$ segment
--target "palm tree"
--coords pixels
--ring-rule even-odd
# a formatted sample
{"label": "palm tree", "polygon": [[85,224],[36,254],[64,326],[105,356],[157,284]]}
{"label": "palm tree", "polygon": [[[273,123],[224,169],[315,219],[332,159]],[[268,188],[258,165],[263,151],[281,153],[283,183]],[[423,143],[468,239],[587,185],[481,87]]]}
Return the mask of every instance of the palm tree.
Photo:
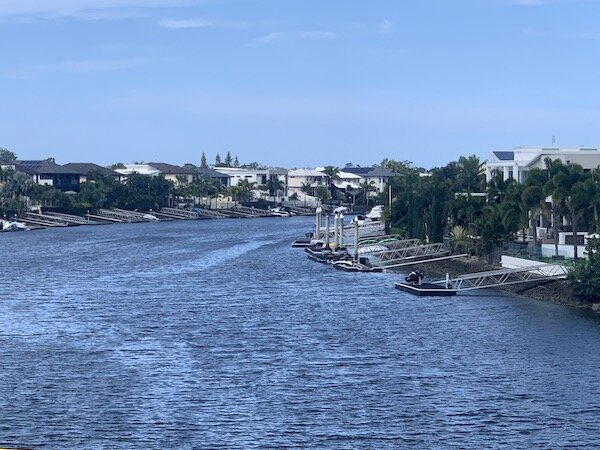
{"label": "palm tree", "polygon": [[340,170],[338,167],[332,166],[327,166],[321,171],[330,177],[328,179],[328,186],[330,193],[331,198],[333,199],[334,197],[334,181],[340,179],[339,174]]}
{"label": "palm tree", "polygon": [[556,175],[565,170],[565,167],[560,159],[553,160],[547,156],[544,161],[547,172],[547,180],[543,186],[543,192],[546,197],[551,197],[550,210],[552,231],[555,248],[555,256],[558,256],[559,235],[558,226],[558,212],[562,210],[564,206],[561,195],[562,191],[558,187],[556,183]]}
{"label": "palm tree", "polygon": [[590,198],[586,192],[584,183],[586,179],[582,166],[575,164],[569,164],[553,177],[553,184],[555,187],[554,193],[567,210],[570,218],[573,238],[574,255],[574,259],[578,259],[577,239],[578,223],[580,217],[585,208],[590,205]]}
{"label": "palm tree", "polygon": [[377,191],[377,189],[374,181],[366,181],[360,184],[360,189],[363,193],[365,201],[365,204],[368,208],[369,195],[367,195],[371,192]]}
{"label": "palm tree", "polygon": [[272,177],[267,181],[266,186],[269,192],[269,195],[272,195],[273,197],[277,197],[279,192],[283,190],[285,186],[284,187],[284,183],[278,178],[276,177]]}
{"label": "palm tree", "polygon": [[480,191],[483,185],[485,178],[483,170],[484,163],[482,163],[478,156],[473,155],[468,157],[459,157],[458,166],[460,170],[459,175],[459,182],[462,188],[469,194]]}

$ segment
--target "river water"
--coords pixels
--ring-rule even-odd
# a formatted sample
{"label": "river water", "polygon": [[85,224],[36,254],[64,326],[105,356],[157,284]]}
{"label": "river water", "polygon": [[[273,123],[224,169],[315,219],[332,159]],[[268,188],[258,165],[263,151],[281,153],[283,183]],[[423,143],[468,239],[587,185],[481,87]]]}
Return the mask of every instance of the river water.
{"label": "river water", "polygon": [[270,447],[325,448],[547,448],[600,446],[600,319],[588,313],[493,292],[442,299],[419,299],[392,289],[398,274],[348,274],[308,260],[301,249],[291,249],[290,241],[311,228],[311,218],[275,218],[82,227],[0,235],[1,264],[0,298],[0,445],[52,448],[258,448]]}

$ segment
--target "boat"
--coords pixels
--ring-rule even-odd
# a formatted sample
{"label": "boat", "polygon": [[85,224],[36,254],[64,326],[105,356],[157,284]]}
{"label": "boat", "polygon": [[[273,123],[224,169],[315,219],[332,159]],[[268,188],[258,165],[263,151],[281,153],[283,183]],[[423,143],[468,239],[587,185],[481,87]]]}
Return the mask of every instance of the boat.
{"label": "boat", "polygon": [[333,262],[333,266],[337,269],[343,270],[349,272],[364,272],[379,273],[383,272],[383,268],[371,266],[360,261],[360,258],[359,261],[351,260],[344,260]]}
{"label": "boat", "polygon": [[281,217],[291,217],[292,215],[291,213],[279,207],[277,207],[275,208],[269,209],[269,211],[272,216]]}
{"label": "boat", "polygon": [[29,228],[26,224],[21,222],[15,221],[0,220],[0,231],[4,232],[27,231],[29,230]]}
{"label": "boat", "polygon": [[399,282],[395,283],[395,288],[399,290],[419,296],[455,296],[458,291],[450,286],[446,286],[438,284],[428,283],[423,283],[424,273],[419,269],[415,269],[408,274],[405,278],[405,282]]}

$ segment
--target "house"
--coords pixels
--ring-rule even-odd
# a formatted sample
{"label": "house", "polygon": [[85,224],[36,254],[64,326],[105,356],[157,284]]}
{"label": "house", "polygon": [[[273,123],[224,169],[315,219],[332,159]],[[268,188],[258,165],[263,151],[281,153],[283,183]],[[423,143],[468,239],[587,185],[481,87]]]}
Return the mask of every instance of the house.
{"label": "house", "polygon": [[261,197],[265,191],[264,188],[266,187],[269,180],[277,180],[281,183],[282,189],[275,193],[271,193],[278,198],[283,193],[283,200],[288,189],[288,171],[283,169],[266,168],[262,169],[250,169],[216,166],[215,170],[221,173],[226,174],[229,178],[229,186],[237,186],[241,180],[245,180],[254,185],[257,197]]}
{"label": "house", "polygon": [[158,162],[150,162],[148,165],[159,171],[166,179],[172,181],[177,186],[182,186],[190,184],[196,179],[198,175],[196,170],[192,168],[178,166],[166,163]]}
{"label": "house", "polygon": [[129,175],[135,173],[150,176],[154,176],[163,175],[168,180],[173,182],[177,186],[189,185],[198,175],[195,169],[173,165],[172,164],[157,162],[150,162],[152,163],[138,164],[126,164],[124,169],[115,169],[116,172],[122,175]]}
{"label": "house", "polygon": [[525,181],[528,171],[534,168],[545,168],[544,160],[548,157],[552,159],[558,159],[567,164],[579,164],[587,171],[597,168],[600,164],[600,148],[592,147],[547,147],[517,147],[509,151],[500,150],[491,152],[491,157],[485,164],[486,181],[489,182],[492,178],[493,172],[498,171],[503,174],[503,180],[514,179],[521,183]]}
{"label": "house", "polygon": [[120,181],[121,181],[123,175],[115,171],[99,165],[94,163],[69,163],[62,165],[79,173],[79,182],[81,183],[85,182],[89,180],[95,175],[99,175],[103,177],[112,177]]}
{"label": "house", "polygon": [[70,168],[56,164],[52,158],[44,160],[18,160],[14,162],[15,169],[30,176],[36,184],[52,186],[56,189],[65,192],[70,191],[79,192],[80,175],[79,172]]}
{"label": "house", "polygon": [[384,192],[389,179],[396,175],[392,169],[377,167],[348,167],[343,169],[343,173],[348,173],[356,175],[360,177],[360,184],[366,183],[371,184],[375,187],[376,191],[374,191],[369,195],[376,196]]}
{"label": "house", "polygon": [[[307,194],[313,197],[316,197],[316,189],[321,186],[327,187],[329,182],[329,176],[320,171],[312,169],[295,169],[288,172],[288,186],[287,193],[288,197],[292,196],[295,194],[301,198]],[[307,189],[310,192],[306,192]]]}
{"label": "house", "polygon": [[230,176],[224,173],[208,168],[199,168],[196,170],[198,178],[202,179],[206,179],[213,180],[218,186],[222,187],[226,187],[230,186]]}

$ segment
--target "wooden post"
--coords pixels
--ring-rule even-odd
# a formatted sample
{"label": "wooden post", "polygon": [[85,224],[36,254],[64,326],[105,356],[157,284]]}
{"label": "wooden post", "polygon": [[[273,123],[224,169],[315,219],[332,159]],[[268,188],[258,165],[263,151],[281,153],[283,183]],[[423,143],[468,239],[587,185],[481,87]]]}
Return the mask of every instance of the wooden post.
{"label": "wooden post", "polygon": [[355,262],[358,262],[358,254],[359,234],[359,225],[358,221],[355,221],[355,225],[354,248],[354,256]]}
{"label": "wooden post", "polygon": [[343,220],[344,218],[343,213],[340,213],[339,217],[339,221],[340,233],[339,232],[340,247],[341,249],[344,245],[343,234]]}
{"label": "wooden post", "polygon": [[339,246],[339,228],[338,230],[339,217],[338,213],[335,213],[334,218],[334,242],[336,251]]}
{"label": "wooden post", "polygon": [[326,244],[326,248],[329,248],[330,246],[330,215],[328,214],[326,214],[326,234],[325,238]]}

